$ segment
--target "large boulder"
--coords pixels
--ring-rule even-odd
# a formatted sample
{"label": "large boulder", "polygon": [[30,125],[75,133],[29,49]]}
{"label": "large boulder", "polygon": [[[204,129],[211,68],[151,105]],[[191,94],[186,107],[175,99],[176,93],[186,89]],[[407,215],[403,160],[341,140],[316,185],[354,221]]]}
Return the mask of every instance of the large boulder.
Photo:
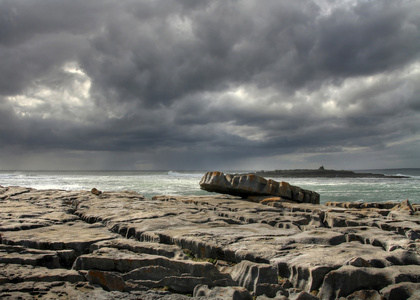
{"label": "large boulder", "polygon": [[302,203],[308,203],[319,204],[320,197],[318,193],[295,186],[283,181],[279,182],[252,174],[242,175],[237,175],[225,174],[221,172],[207,172],[200,181],[200,185],[201,189],[211,192],[215,192],[224,194],[228,194],[245,198],[253,196],[274,196]]}

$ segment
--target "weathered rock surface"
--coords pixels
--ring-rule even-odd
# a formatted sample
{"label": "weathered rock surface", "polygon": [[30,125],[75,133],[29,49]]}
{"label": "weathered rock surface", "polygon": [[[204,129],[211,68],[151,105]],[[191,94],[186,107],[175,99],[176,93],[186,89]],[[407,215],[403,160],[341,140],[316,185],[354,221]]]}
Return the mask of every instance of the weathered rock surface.
{"label": "weathered rock surface", "polygon": [[318,193],[295,186],[283,181],[279,182],[270,179],[268,180],[260,176],[254,174],[238,175],[225,174],[221,172],[207,172],[200,181],[200,188],[207,191],[238,196],[244,198],[255,196],[274,196],[302,203],[308,203],[319,204],[320,197]]}
{"label": "weathered rock surface", "polygon": [[230,196],[157,196],[150,200],[134,192],[105,192],[94,194],[88,191],[39,190],[17,187],[0,188],[0,298],[21,299],[45,298],[90,299],[188,299],[194,298],[209,299],[271,299],[381,299],[418,298],[420,285],[420,206],[408,203],[329,203],[325,205],[279,201],[254,202]]}
{"label": "weathered rock surface", "polygon": [[378,291],[390,285],[402,282],[420,282],[419,266],[406,265],[404,266],[392,266],[384,268],[344,266],[330,272],[325,276],[323,284],[319,294],[321,299],[336,299],[340,297],[347,296],[356,291],[369,289]]}
{"label": "weathered rock surface", "polygon": [[250,261],[244,260],[238,264],[234,266],[230,272],[232,279],[240,285],[246,288],[251,291],[257,291],[258,287],[265,284],[278,284],[277,272],[276,268],[268,264],[254,263]]}

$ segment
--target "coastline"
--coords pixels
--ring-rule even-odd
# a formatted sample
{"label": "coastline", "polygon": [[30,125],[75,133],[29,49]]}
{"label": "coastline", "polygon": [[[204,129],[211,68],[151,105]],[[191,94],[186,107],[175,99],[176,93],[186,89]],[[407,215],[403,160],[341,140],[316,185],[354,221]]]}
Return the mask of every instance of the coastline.
{"label": "coastline", "polygon": [[410,176],[400,175],[384,175],[386,174],[356,172],[347,170],[332,170],[325,169],[322,167],[318,169],[291,169],[287,170],[259,171],[252,174],[261,176],[272,177],[278,177],[301,178],[357,178],[410,178]]}
{"label": "coastline", "polygon": [[[76,190],[89,189],[94,186],[102,190],[120,191],[125,190],[133,190],[148,197],[161,194],[172,195],[205,195],[199,186],[199,182],[205,172],[194,172],[190,173],[162,171],[158,172],[138,171],[125,172],[121,171],[79,172],[46,171],[38,172],[32,171],[30,172],[0,172],[0,184],[4,186],[28,186],[40,189],[57,189]],[[413,202],[420,202],[420,189],[420,169],[409,170],[405,169],[383,170],[384,174],[393,175],[404,174],[412,178],[371,178],[317,177],[308,178],[290,177],[275,177],[271,179],[285,181],[303,188],[313,190],[321,194],[321,202],[332,201],[362,201],[366,202],[387,201],[401,201],[407,199]],[[226,173],[242,173],[246,171],[231,170]],[[366,170],[375,174],[377,170]]]}
{"label": "coastline", "polygon": [[[369,292],[385,298],[403,288],[419,291],[420,251],[419,205],[411,205],[408,201],[399,203],[328,203],[324,205],[266,201],[266,205],[224,195],[182,196],[156,196],[151,199],[134,192],[103,192],[97,191],[38,190],[20,187],[0,187],[0,214],[2,221],[0,225],[0,296],[49,296],[88,297],[114,299],[192,299],[199,297],[211,298],[222,292],[231,300],[236,294],[246,299],[254,297],[261,299],[277,297],[284,299],[300,297],[313,297],[305,299],[333,299],[341,297],[358,297]],[[351,279],[356,275],[364,278],[363,282]]]}

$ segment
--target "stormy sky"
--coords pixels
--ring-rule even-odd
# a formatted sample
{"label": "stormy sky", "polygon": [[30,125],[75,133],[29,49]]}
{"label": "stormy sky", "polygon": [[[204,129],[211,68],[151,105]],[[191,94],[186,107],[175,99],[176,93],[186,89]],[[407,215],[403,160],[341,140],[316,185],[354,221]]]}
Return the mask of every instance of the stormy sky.
{"label": "stormy sky", "polygon": [[0,0],[0,170],[48,169],[111,169],[146,170],[151,169],[196,170],[319,168],[354,169],[420,167],[420,0],[211,0],[207,1],[187,0],[170,1],[142,0],[113,1],[107,0]]}

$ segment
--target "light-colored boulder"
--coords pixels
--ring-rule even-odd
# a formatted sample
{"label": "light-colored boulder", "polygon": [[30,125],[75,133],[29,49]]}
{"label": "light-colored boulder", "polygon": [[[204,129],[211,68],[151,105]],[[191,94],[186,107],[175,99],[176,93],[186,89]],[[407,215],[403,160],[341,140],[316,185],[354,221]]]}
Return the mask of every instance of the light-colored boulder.
{"label": "light-colored boulder", "polygon": [[252,196],[274,196],[292,200],[297,202],[301,202],[319,204],[319,194],[315,192],[303,189],[299,187],[290,185],[289,183],[283,181],[279,182],[252,174],[244,175],[237,175],[225,174],[221,172],[207,172],[200,181],[200,185],[201,189],[211,192],[215,192],[224,194],[228,194],[245,198]]}

